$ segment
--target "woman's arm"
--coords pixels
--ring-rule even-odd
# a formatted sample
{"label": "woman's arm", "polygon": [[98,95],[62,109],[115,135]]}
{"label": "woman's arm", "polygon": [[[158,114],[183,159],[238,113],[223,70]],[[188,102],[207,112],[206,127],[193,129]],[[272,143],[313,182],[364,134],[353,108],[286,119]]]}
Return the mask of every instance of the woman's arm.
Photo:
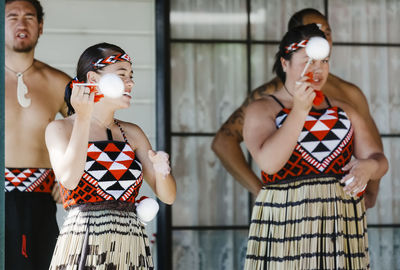
{"label": "woman's arm", "polygon": [[142,165],[143,169],[144,178],[160,200],[167,204],[171,204],[175,201],[176,195],[176,182],[169,169],[169,157],[163,152],[154,152],[147,137],[144,133],[138,126],[128,123],[123,123],[128,139],[136,148],[135,152]]}
{"label": "woman's arm", "polygon": [[244,139],[246,145],[260,169],[269,174],[273,174],[279,171],[284,166],[291,155],[295,147],[307,115],[307,111],[301,112],[291,111],[283,124],[279,129],[276,129],[274,115],[268,110],[273,106],[266,101],[258,101],[250,105],[246,113],[243,131]]}
{"label": "woman's arm", "polygon": [[280,128],[276,130],[275,123],[275,115],[272,109],[272,102],[276,106],[275,102],[270,99],[257,101],[250,105],[246,112],[243,130],[244,140],[249,150],[256,162],[262,170],[269,174],[273,174],[279,171],[286,163],[290,157],[296,145],[299,136],[302,130],[304,123],[311,108],[313,100],[315,96],[314,90],[310,87],[310,83],[304,81],[308,78],[304,77],[300,80],[302,83],[296,85],[292,95],[293,99],[293,106],[291,111]]}
{"label": "woman's arm", "polygon": [[367,186],[368,181],[379,181],[380,178],[384,176],[388,169],[388,162],[383,152],[380,144],[376,140],[369,130],[370,130],[366,122],[356,111],[351,108],[347,108],[345,104],[344,108],[350,119],[354,129],[354,159],[342,169],[349,172],[340,182],[344,182],[354,176],[354,181],[343,189],[350,194],[358,193]]}
{"label": "woman's arm", "polygon": [[71,103],[75,110],[75,118],[71,127],[71,119],[65,120],[57,120],[52,122],[47,126],[45,135],[46,143],[49,153],[51,164],[57,179],[64,187],[71,190],[75,189],[79,182],[83,174],[87,156],[87,152],[89,133],[91,115],[93,108],[94,93],[88,95],[84,93],[86,87],[78,87],[74,86],[71,97]]}
{"label": "woman's arm", "polygon": [[240,107],[235,110],[217,132],[212,142],[212,149],[221,161],[226,170],[243,186],[256,196],[262,188],[262,183],[257,175],[253,171],[246,160],[245,155],[240,145],[243,140],[243,125],[246,108],[253,102],[261,98],[264,98],[278,90],[282,85],[280,79],[274,78],[273,80],[253,90]]}

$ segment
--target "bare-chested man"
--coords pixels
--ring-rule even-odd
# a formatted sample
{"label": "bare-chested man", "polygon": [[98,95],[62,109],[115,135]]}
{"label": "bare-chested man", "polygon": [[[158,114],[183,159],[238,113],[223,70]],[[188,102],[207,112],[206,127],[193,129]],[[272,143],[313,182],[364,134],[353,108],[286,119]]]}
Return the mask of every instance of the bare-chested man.
{"label": "bare-chested man", "polygon": [[[240,144],[243,140],[242,132],[244,116],[246,107],[253,101],[262,97],[273,93],[282,87],[281,82],[277,77],[269,82],[255,89],[239,108],[235,111],[221,127],[217,133],[212,143],[212,148],[222,162],[225,167],[237,181],[238,181],[253,194],[257,195],[262,186],[262,182],[251,169],[247,163],[241,148]],[[325,95],[347,103],[357,110],[359,114],[363,116],[369,127],[370,132],[382,148],[382,142],[379,133],[370,113],[367,101],[364,95],[358,87],[330,73],[327,82],[322,90]],[[316,23],[325,34],[327,39],[332,47],[331,31],[330,27],[325,17],[318,11],[314,9],[305,9],[298,12],[291,17],[288,26],[289,29],[304,24]],[[367,187],[365,195],[365,203],[367,208],[373,207],[375,203],[379,187],[379,181],[370,181]]]}
{"label": "bare-chested man", "polygon": [[58,233],[58,227],[56,221],[56,208],[55,201],[58,195],[45,143],[45,129],[48,123],[52,121],[58,112],[66,116],[66,106],[63,99],[65,86],[70,79],[68,75],[51,67],[44,63],[34,59],[34,49],[43,30],[43,11],[40,3],[36,0],[6,0],[5,11],[5,167],[5,260],[6,270],[48,269]]}

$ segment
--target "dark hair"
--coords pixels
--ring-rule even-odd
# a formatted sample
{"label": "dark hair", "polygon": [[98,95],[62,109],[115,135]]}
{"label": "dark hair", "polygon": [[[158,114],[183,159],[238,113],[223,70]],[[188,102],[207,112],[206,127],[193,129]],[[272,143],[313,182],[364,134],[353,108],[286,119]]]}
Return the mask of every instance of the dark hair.
{"label": "dark hair", "polygon": [[33,5],[36,11],[37,17],[37,19],[39,23],[43,22],[44,13],[41,4],[38,0],[6,0],[5,4],[6,4],[18,1],[24,1],[29,3]]}
{"label": "dark hair", "polygon": [[319,11],[315,9],[311,8],[306,8],[299,11],[292,15],[289,21],[288,26],[288,30],[303,25],[303,20],[305,16],[310,15],[315,15],[320,16],[326,19],[326,17]]}
{"label": "dark hair", "polygon": [[275,62],[273,66],[273,70],[280,79],[284,83],[286,79],[286,75],[282,67],[281,61],[281,57],[287,60],[290,60],[294,52],[295,51],[286,52],[286,47],[293,43],[297,43],[305,39],[308,39],[315,36],[319,36],[325,38],[324,33],[320,30],[316,24],[307,24],[309,25],[304,25],[296,27],[291,29],[286,33],[281,41],[279,46],[279,50],[275,56]]}
{"label": "dark hair", "polygon": [[[90,71],[95,71],[103,69],[101,68],[95,69],[93,63],[94,63],[101,58],[103,58],[120,53],[125,54],[124,50],[118,46],[111,44],[103,42],[103,43],[96,44],[86,49],[81,55],[78,61],[77,70],[77,74],[76,78],[80,81],[87,82],[87,73]],[[65,89],[65,94],[64,99],[68,107],[68,115],[72,115],[75,112],[71,104],[70,99],[72,90],[70,86],[71,82],[69,82]]]}

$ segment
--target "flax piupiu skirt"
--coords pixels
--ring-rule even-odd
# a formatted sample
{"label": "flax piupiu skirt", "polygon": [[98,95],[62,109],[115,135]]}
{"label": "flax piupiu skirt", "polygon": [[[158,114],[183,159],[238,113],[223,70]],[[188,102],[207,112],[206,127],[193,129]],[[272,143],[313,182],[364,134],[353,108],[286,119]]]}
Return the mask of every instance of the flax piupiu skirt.
{"label": "flax piupiu skirt", "polygon": [[104,202],[74,207],[70,210],[62,228],[53,254],[50,270],[121,270],[154,269],[147,236],[144,227],[135,214],[133,203],[113,202]]}
{"label": "flax piupiu skirt", "polygon": [[263,187],[256,199],[252,214],[245,265],[245,269],[251,270],[266,269],[276,270],[317,269],[369,269],[369,262],[367,228],[364,202],[362,197],[351,197],[344,193],[343,186],[336,177],[321,177],[316,178],[297,180],[293,182],[282,184],[269,184]]}

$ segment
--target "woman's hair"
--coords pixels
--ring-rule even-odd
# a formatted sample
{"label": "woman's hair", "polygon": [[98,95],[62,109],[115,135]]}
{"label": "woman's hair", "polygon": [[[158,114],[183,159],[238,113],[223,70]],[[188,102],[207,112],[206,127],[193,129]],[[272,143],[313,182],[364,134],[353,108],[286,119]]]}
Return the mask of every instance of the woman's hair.
{"label": "woman's hair", "polygon": [[41,23],[43,20],[44,14],[43,9],[40,2],[37,0],[6,0],[5,3],[6,4],[11,3],[17,1],[24,1],[29,3],[32,4],[36,11],[37,17],[38,22]]}
{"label": "woman's hair", "polygon": [[[101,70],[101,68],[95,68],[94,63],[101,58],[105,58],[112,55],[119,54],[125,54],[125,51],[121,48],[115,45],[103,42],[103,43],[96,44],[88,48],[83,52],[78,61],[76,76],[75,80],[76,79],[81,82],[87,82],[87,73],[90,71],[94,71]],[[64,99],[68,107],[68,115],[71,115],[75,112],[70,102],[70,99],[72,90],[70,81],[65,88],[65,94]]]}
{"label": "woman's hair", "polygon": [[286,60],[290,60],[292,56],[295,51],[287,51],[287,47],[294,43],[298,43],[306,39],[317,36],[325,38],[324,33],[320,30],[316,24],[307,24],[309,25],[304,25],[296,27],[291,29],[286,33],[281,41],[279,46],[279,50],[275,56],[275,62],[273,66],[273,70],[280,79],[284,83],[286,79],[286,75],[282,67],[281,61],[281,57]]}

